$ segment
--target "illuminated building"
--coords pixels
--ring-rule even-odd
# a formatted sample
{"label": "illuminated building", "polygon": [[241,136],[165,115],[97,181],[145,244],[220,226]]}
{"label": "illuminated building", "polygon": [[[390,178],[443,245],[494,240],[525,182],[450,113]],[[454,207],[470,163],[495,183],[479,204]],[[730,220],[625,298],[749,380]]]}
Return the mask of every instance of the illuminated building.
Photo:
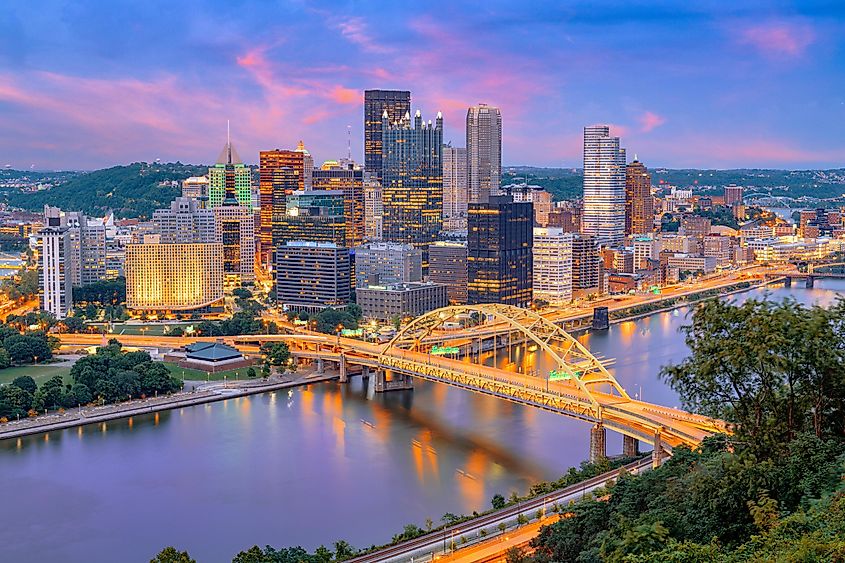
{"label": "illuminated building", "polygon": [[610,136],[609,127],[604,125],[584,127],[584,203],[581,227],[582,233],[594,236],[600,244],[616,245],[622,242],[625,232],[625,200],[626,166],[625,150],[621,148],[619,138]]}
{"label": "illuminated building", "polygon": [[678,234],[685,236],[700,239],[709,235],[711,230],[711,221],[709,218],[692,215],[686,215],[681,218]]}
{"label": "illuminated building", "polygon": [[449,231],[464,231],[467,227],[466,217],[468,200],[467,167],[467,148],[453,147],[448,143],[442,147],[443,173],[443,229]]}
{"label": "illuminated building", "polygon": [[423,269],[427,268],[426,247],[436,240],[442,226],[442,162],[441,158],[443,127],[442,115],[438,112],[435,124],[424,123],[418,110],[412,124],[408,113],[398,122],[390,123],[386,110],[383,115],[382,133],[383,137],[383,186],[382,193],[384,217],[383,222],[383,240],[410,244],[423,249]]}
{"label": "illuminated building", "polygon": [[276,288],[277,300],[286,310],[303,311],[317,311],[327,307],[343,307],[349,303],[351,292],[351,263],[348,249],[329,242],[292,241],[276,249]]}
{"label": "illuminated building", "polygon": [[155,227],[155,232],[161,236],[161,242],[165,244],[186,243],[208,243],[216,241],[215,222],[215,216],[213,210],[201,208],[196,200],[178,197],[171,204],[169,208],[154,210],[152,218],[152,222]]}
{"label": "illuminated building", "polygon": [[343,193],[344,207],[344,214],[346,218],[346,237],[345,246],[350,248],[363,244],[365,233],[365,213],[364,174],[363,169],[352,161],[325,161],[319,170],[314,169],[312,184],[314,190],[338,190]]}
{"label": "illuminated building", "polygon": [[482,104],[468,108],[466,120],[467,179],[469,202],[485,202],[491,195],[498,195],[501,177],[501,158],[502,120],[499,108]]}
{"label": "illuminated building", "polygon": [[651,177],[646,168],[635,156],[634,161],[626,166],[625,195],[625,235],[650,234],[654,229],[654,201],[651,192]]}
{"label": "illuminated building", "polygon": [[356,302],[361,308],[363,317],[385,321],[398,317],[415,317],[447,305],[447,289],[444,285],[428,282],[418,282],[378,286],[360,287],[356,289]]}
{"label": "illuminated building", "polygon": [[730,185],[724,187],[724,204],[729,207],[730,207],[737,203],[742,205],[743,201],[743,187],[734,185]]}
{"label": "illuminated building", "polygon": [[260,253],[265,264],[269,264],[269,259],[272,253],[273,237],[273,218],[284,213],[286,195],[296,190],[311,190],[313,160],[300,141],[297,150],[284,150],[278,149],[259,152],[259,198],[260,208],[259,235]]}
{"label": "illuminated building", "polygon": [[355,269],[356,285],[360,287],[370,285],[385,285],[398,283],[417,282],[422,281],[422,251],[410,245],[398,243],[380,242],[374,242],[355,248]]}
{"label": "illuminated building", "polygon": [[252,209],[252,172],[250,168],[244,165],[228,138],[227,141],[214,166],[210,167],[208,171],[208,207],[213,208],[221,206],[227,194],[232,192],[240,205]]}
{"label": "illuminated building", "polygon": [[382,181],[382,168],[383,116],[386,111],[390,123],[399,122],[405,115],[410,113],[411,105],[411,91],[381,90],[365,90],[364,95],[364,137],[365,171],[376,180]]}
{"label": "illuminated building", "polygon": [[445,285],[447,289],[447,296],[451,304],[467,304],[467,287],[468,283],[467,258],[467,244],[462,242],[438,241],[429,246],[429,281]]}
{"label": "illuminated building", "polygon": [[491,196],[487,202],[471,202],[468,206],[468,242],[467,246],[468,290],[468,304],[499,303],[525,307],[532,301],[532,269],[533,211],[531,202],[514,203],[510,196]]}
{"label": "illuminated building", "polygon": [[66,212],[56,207],[44,206],[44,225],[49,226],[67,228],[67,246],[64,251],[64,257],[66,261],[67,274],[73,287],[88,285],[109,278],[106,265],[107,255],[106,226],[103,218],[91,218],[80,212]]}
{"label": "illuminated building", "polygon": [[209,178],[206,176],[199,176],[197,177],[190,177],[182,181],[182,197],[194,199],[198,201],[201,207],[207,207],[209,196]]}
{"label": "illuminated building", "polygon": [[274,216],[273,246],[276,250],[288,242],[294,241],[331,242],[341,247],[345,246],[346,236],[346,218],[344,214],[344,193],[339,190],[310,190],[308,191],[294,191],[286,197],[284,213]]}
{"label": "illuminated building", "polygon": [[201,312],[212,310],[223,298],[223,245],[219,243],[183,243],[167,244],[159,242],[158,235],[148,235],[143,242],[126,245],[126,302],[129,309],[138,311],[161,312],[180,312],[184,311]]}
{"label": "illuminated building", "polygon": [[590,235],[576,234],[572,240],[572,277],[573,297],[580,297],[595,293],[601,293],[603,288],[603,276],[602,259],[596,239]]}
{"label": "illuminated building", "polygon": [[535,228],[533,230],[533,294],[535,300],[540,299],[547,301],[550,305],[561,305],[572,301],[572,246],[573,234],[566,232],[559,228]]}
{"label": "illuminated building", "polygon": [[552,195],[539,186],[521,184],[519,185],[512,185],[504,187],[504,193],[512,196],[514,202],[532,202],[534,211],[534,223],[542,227],[548,226],[549,218],[552,208]]}
{"label": "illuminated building", "polygon": [[365,236],[367,240],[381,240],[383,233],[383,209],[382,188],[381,183],[376,180],[365,180],[364,187],[365,213]]}
{"label": "illuminated building", "polygon": [[254,213],[248,207],[240,205],[232,198],[226,198],[221,206],[214,208],[214,213],[216,225],[216,242],[222,244],[223,250],[223,264],[224,286],[229,287],[238,286],[245,282],[255,281],[255,257],[256,241],[255,236]]}
{"label": "illuminated building", "polygon": [[39,276],[41,309],[52,314],[58,319],[66,317],[72,306],[72,287],[67,256],[70,246],[70,238],[67,226],[49,226],[38,233]]}

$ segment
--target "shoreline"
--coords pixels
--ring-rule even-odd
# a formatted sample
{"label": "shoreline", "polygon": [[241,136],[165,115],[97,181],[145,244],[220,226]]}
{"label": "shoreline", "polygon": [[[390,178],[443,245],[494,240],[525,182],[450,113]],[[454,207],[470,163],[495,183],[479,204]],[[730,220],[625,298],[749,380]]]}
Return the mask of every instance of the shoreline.
{"label": "shoreline", "polygon": [[[224,387],[213,386],[208,389],[196,391],[183,391],[162,399],[150,398],[80,410],[70,409],[62,413],[49,414],[39,423],[34,423],[39,417],[6,423],[10,428],[0,427],[0,441],[105,422],[191,406],[221,401],[334,380],[339,378],[338,374],[318,374],[314,373],[298,378],[287,378],[266,384],[254,382],[240,386]],[[112,409],[107,412],[96,413],[96,409]],[[21,426],[28,422],[35,424]],[[60,419],[47,421],[47,418]]]}

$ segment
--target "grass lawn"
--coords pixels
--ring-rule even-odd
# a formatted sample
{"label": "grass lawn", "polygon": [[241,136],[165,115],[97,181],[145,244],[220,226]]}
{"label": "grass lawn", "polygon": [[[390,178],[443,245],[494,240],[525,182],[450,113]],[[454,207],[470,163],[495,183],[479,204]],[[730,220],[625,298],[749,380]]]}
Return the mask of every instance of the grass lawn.
{"label": "grass lawn", "polygon": [[[223,381],[224,377],[231,380],[244,379],[248,379],[247,373],[250,367],[247,367],[213,373],[209,373],[199,370],[182,368],[175,364],[164,361],[164,365],[170,370],[175,378],[189,380],[198,380]],[[253,366],[257,374],[257,378],[261,377],[260,366]]]}
{"label": "grass lawn", "polygon": [[0,370],[0,384],[11,383],[16,377],[28,375],[33,378],[39,386],[44,382],[57,375],[63,376],[65,383],[73,383],[69,377],[71,367],[58,367],[46,365],[18,366]]}
{"label": "grass lawn", "polygon": [[[176,323],[164,325],[152,323],[138,324],[128,324],[114,323],[114,333],[118,334],[133,335],[158,336],[164,335],[165,328],[171,330],[177,326],[184,329],[194,323],[184,322],[186,323]],[[96,323],[97,326],[102,326],[102,323]]]}

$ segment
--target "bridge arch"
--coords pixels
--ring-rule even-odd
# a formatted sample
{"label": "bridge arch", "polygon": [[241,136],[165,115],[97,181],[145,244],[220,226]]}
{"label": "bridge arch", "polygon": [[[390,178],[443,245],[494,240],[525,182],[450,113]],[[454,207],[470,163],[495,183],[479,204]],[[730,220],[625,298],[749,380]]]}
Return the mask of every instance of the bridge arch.
{"label": "bridge arch", "polygon": [[[594,395],[594,391],[603,391],[623,401],[631,401],[629,395],[602,363],[584,346],[559,326],[534,311],[503,304],[479,304],[450,306],[435,310],[418,317],[397,333],[382,351],[382,356],[394,349],[419,351],[425,340],[446,323],[466,315],[479,314],[483,320],[490,319],[504,326],[500,332],[520,333],[535,344],[554,360],[559,377],[573,384],[585,394],[595,408],[600,409],[599,402]],[[551,379],[551,374],[542,379]]]}

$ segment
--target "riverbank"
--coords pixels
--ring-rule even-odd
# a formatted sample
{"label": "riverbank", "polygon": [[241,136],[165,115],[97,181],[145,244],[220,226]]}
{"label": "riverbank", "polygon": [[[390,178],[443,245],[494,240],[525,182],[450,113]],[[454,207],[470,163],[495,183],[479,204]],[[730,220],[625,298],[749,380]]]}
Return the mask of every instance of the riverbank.
{"label": "riverbank", "polygon": [[116,404],[67,410],[60,412],[5,423],[0,428],[0,441],[80,426],[94,424],[146,414],[263,393],[333,380],[339,378],[338,374],[319,374],[314,372],[274,375],[266,381],[260,380],[208,384],[202,383],[194,386],[189,390],[166,396],[134,400]]}

